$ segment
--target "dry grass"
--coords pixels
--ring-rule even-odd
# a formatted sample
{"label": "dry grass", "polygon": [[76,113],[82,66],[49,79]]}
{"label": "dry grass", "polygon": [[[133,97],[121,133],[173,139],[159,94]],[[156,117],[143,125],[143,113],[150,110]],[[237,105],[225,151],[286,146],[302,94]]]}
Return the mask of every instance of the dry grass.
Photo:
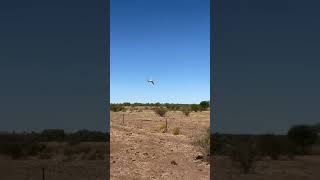
{"label": "dry grass", "polygon": [[167,128],[165,124],[162,124],[159,129],[161,133],[166,133],[167,132]]}
{"label": "dry grass", "polygon": [[178,135],[182,132],[180,132],[180,128],[176,127],[175,128],[174,127],[172,131],[173,135]]}

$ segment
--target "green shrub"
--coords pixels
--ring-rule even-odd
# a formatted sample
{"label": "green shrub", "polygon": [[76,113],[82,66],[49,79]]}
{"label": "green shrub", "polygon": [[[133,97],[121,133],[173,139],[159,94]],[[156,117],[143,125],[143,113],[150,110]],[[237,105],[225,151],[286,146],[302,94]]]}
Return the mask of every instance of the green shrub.
{"label": "green shrub", "polygon": [[189,116],[191,112],[191,108],[187,107],[184,107],[182,110],[182,111],[185,116]]}
{"label": "green shrub", "polygon": [[316,141],[318,137],[317,131],[312,126],[304,125],[296,125],[289,129],[288,134],[287,134],[289,139],[293,141],[299,148],[300,153],[305,154],[309,153],[308,152],[308,148],[310,148]]}
{"label": "green shrub", "polygon": [[162,107],[158,107],[160,108],[156,108],[155,107],[154,112],[160,116],[160,117],[164,117],[167,112],[167,109],[166,109]]}
{"label": "green shrub", "polygon": [[126,110],[124,106],[116,104],[111,104],[110,109],[111,111],[116,112],[125,111]]}
{"label": "green shrub", "polygon": [[165,107],[170,111],[176,111],[180,109],[181,107],[179,105],[173,104],[165,104]]}
{"label": "green shrub", "polygon": [[209,101],[202,101],[201,103],[200,101],[200,105],[199,103],[201,110],[207,110],[208,109],[210,105],[209,106]]}
{"label": "green shrub", "polygon": [[286,137],[267,134],[268,135],[263,135],[259,137],[258,145],[260,154],[262,156],[268,156],[272,158],[274,160],[278,160],[280,156],[286,156],[290,158],[293,158],[295,154],[296,148],[294,144]]}
{"label": "green shrub", "polygon": [[125,102],[121,105],[126,106],[130,106],[132,104],[128,102]]}
{"label": "green shrub", "polygon": [[219,154],[223,155],[225,153],[224,150],[224,145],[226,144],[226,140],[222,135],[218,133],[215,133],[211,135],[212,144],[212,148],[210,153],[213,154]]}
{"label": "green shrub", "polygon": [[196,104],[192,104],[191,106],[191,110],[195,112],[197,112],[201,110],[199,105]]}

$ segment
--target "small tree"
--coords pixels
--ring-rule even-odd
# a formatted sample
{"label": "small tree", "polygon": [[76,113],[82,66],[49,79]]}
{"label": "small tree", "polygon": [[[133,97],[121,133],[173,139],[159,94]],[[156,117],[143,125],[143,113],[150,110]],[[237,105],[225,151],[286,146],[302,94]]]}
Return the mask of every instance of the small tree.
{"label": "small tree", "polygon": [[296,145],[300,147],[300,150],[302,154],[306,154],[307,152],[307,148],[314,144],[316,142],[317,138],[317,134],[316,130],[312,127],[307,125],[296,125],[292,127],[291,127],[288,132],[288,138],[292,140]]}
{"label": "small tree", "polygon": [[209,101],[202,101],[201,103],[200,101],[200,106],[202,110],[207,110],[209,107]]}
{"label": "small tree", "polygon": [[185,116],[189,116],[191,112],[191,108],[189,107],[184,107],[182,110],[182,111]]}
{"label": "small tree", "polygon": [[121,105],[116,104],[112,104],[111,103],[110,110],[114,112],[125,111],[125,107]]}
{"label": "small tree", "polygon": [[200,106],[196,104],[192,104],[191,106],[191,110],[195,112],[198,112],[200,110]]}
{"label": "small tree", "polygon": [[154,109],[154,112],[160,116],[160,117],[164,117],[167,111],[168,110],[162,107],[161,107],[159,108]]}
{"label": "small tree", "polygon": [[132,104],[129,102],[125,102],[124,101],[123,106],[130,106]]}

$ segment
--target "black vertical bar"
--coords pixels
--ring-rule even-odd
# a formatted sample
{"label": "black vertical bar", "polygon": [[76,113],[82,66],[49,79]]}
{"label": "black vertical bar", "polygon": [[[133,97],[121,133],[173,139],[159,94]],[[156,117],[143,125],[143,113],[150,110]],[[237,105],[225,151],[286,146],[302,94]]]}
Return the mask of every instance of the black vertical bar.
{"label": "black vertical bar", "polygon": [[110,0],[106,0],[106,35],[107,33],[106,40],[106,83],[107,86],[106,91],[107,105],[106,109],[106,113],[107,127],[108,137],[107,144],[108,144],[106,152],[106,172],[107,178],[105,179],[109,180],[110,178]]}
{"label": "black vertical bar", "polygon": [[212,151],[211,151],[213,148],[213,139],[211,139],[213,131],[214,111],[215,91],[214,82],[215,84],[214,71],[214,66],[213,62],[214,62],[213,56],[214,46],[214,38],[213,40],[214,34],[214,0],[210,0],[210,44],[210,151],[209,149],[210,158],[209,163],[210,161],[210,179],[212,180],[213,178],[213,173],[214,169],[213,168],[214,164],[212,156],[213,156]]}
{"label": "black vertical bar", "polygon": [[46,168],[42,167],[42,180],[45,180],[45,169]]}

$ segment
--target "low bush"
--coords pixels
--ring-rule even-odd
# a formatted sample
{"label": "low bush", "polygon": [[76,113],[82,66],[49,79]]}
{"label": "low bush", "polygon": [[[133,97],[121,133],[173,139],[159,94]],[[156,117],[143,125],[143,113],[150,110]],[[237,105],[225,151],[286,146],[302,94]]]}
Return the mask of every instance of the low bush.
{"label": "low bush", "polygon": [[172,131],[173,135],[179,135],[180,133],[180,128],[176,127],[175,129],[174,127]]}
{"label": "low bush", "polygon": [[189,116],[191,112],[191,108],[189,107],[184,107],[182,110],[182,111],[185,116]]}
{"label": "low bush", "polygon": [[202,103],[201,101],[199,105],[201,109],[202,110],[207,110],[208,109],[210,105],[209,101],[202,101]]}
{"label": "low bush", "polygon": [[116,112],[125,111],[126,110],[124,106],[115,104],[111,104],[110,109],[111,111]]}
{"label": "low bush", "polygon": [[314,127],[307,125],[295,125],[289,129],[287,135],[290,140],[295,143],[298,148],[299,146],[299,153],[304,155],[309,153],[309,151],[313,144],[315,144],[318,138],[318,134],[316,129]]}
{"label": "low bush", "polygon": [[191,111],[197,112],[201,110],[199,105],[195,104],[192,104],[191,107]]}
{"label": "low bush", "polygon": [[212,148],[210,153],[213,154],[218,154],[223,155],[225,154],[225,150],[224,146],[226,143],[226,138],[224,138],[221,134],[217,133],[213,133],[215,134],[211,134],[211,138]]}
{"label": "low bush", "polygon": [[233,161],[236,166],[240,168],[241,172],[246,174],[255,169],[256,162],[257,162],[259,158],[257,146],[255,141],[251,139],[247,138],[242,139],[238,138],[240,139],[232,139],[230,142],[228,149],[228,154],[229,158]]}
{"label": "low bush", "polygon": [[158,107],[160,108],[156,108],[155,107],[154,112],[161,117],[164,117],[167,112],[167,109],[166,109],[162,107]]}
{"label": "low bush", "polygon": [[203,155],[209,157],[210,155],[210,129],[208,129],[207,132],[201,135],[197,138],[194,140],[193,145],[197,147],[198,147],[198,148]]}
{"label": "low bush", "polygon": [[280,157],[281,156],[286,156],[292,159],[296,153],[296,147],[288,138],[284,136],[270,135],[263,135],[259,137],[258,144],[259,152],[261,156],[267,156],[274,160],[278,160]]}

